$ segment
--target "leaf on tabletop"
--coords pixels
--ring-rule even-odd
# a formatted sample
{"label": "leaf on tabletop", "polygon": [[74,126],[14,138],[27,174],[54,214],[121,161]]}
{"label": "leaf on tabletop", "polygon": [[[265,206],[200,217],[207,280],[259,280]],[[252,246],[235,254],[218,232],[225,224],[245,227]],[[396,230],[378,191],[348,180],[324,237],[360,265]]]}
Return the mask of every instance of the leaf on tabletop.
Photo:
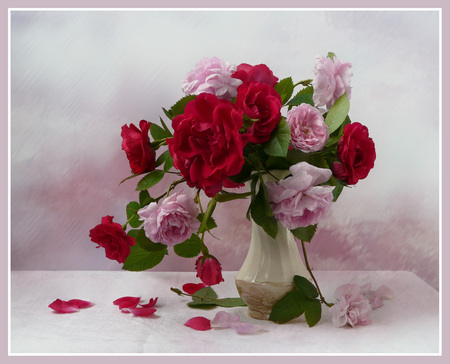
{"label": "leaf on tabletop", "polygon": [[297,275],[295,276],[294,277],[294,283],[299,290],[305,297],[310,299],[314,299],[318,297],[318,292],[316,288],[309,280],[304,277]]}
{"label": "leaf on tabletop", "polygon": [[320,301],[316,299],[312,300],[306,300],[302,301],[302,304],[305,311],[305,318],[307,323],[309,327],[313,327],[314,326],[320,321],[322,312],[321,305]]}

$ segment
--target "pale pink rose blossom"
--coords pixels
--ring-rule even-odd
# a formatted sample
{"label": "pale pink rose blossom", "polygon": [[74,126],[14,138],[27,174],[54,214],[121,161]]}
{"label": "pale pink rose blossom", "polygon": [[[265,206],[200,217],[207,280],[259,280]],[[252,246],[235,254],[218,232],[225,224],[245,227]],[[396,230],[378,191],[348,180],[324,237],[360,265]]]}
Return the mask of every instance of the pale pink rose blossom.
{"label": "pale pink rose blossom", "polygon": [[286,120],[290,126],[291,136],[291,146],[295,149],[300,150],[306,153],[319,151],[322,150],[329,137],[329,130],[320,111],[316,108],[308,104],[304,103],[294,107],[288,112]]}
{"label": "pale pink rose blossom", "polygon": [[349,100],[351,97],[351,89],[350,84],[353,73],[351,69],[352,65],[348,62],[342,62],[335,56],[332,61],[329,57],[318,56],[314,71],[315,77],[313,78],[312,85],[314,90],[313,99],[316,107],[326,106],[329,110],[336,100],[346,92]]}
{"label": "pale pink rose blossom", "polygon": [[295,165],[290,167],[291,176],[277,182],[271,181],[267,182],[266,185],[268,196],[275,219],[281,222],[283,226],[291,230],[300,227],[304,227],[318,223],[322,216],[331,206],[333,197],[332,192],[335,186],[317,186],[320,184],[328,181],[331,176],[331,170],[317,167],[311,165],[306,162],[300,162]]}
{"label": "pale pink rose blossom", "polygon": [[196,68],[188,73],[182,82],[182,90],[187,95],[197,95],[201,93],[208,93],[213,94],[220,99],[230,100],[237,96],[237,88],[242,84],[242,80],[230,77],[237,69],[236,65],[231,65],[227,62],[216,57],[207,58],[205,57],[196,64]]}
{"label": "pale pink rose blossom", "polygon": [[139,219],[144,221],[144,230],[147,237],[153,242],[158,242],[166,245],[171,246],[181,243],[190,238],[192,234],[200,227],[200,222],[197,218],[199,211],[193,199],[182,193],[176,192],[163,200],[160,205],[154,202],[143,208],[138,211]]}
{"label": "pale pink rose blossom", "polygon": [[353,327],[357,325],[367,325],[371,323],[370,314],[372,308],[368,299],[362,294],[359,286],[354,284],[346,284],[337,288],[334,295],[338,302],[333,305],[330,309],[330,311],[333,315],[332,320],[334,327],[341,327],[345,325]]}

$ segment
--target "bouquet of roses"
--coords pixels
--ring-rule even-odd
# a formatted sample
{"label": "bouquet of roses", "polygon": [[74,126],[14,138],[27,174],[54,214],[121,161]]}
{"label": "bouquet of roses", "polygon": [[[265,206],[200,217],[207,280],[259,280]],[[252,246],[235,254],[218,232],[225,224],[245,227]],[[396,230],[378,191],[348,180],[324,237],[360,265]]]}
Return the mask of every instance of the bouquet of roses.
{"label": "bouquet of roses", "polygon": [[[163,109],[165,116],[172,122],[170,129],[161,117],[159,124],[141,120],[138,126],[131,124],[122,126],[122,145],[130,164],[132,175],[124,180],[140,176],[137,186],[139,199],[128,204],[126,208],[128,220],[122,225],[113,221],[112,215],[103,217],[101,223],[90,231],[91,240],[105,249],[107,258],[114,259],[123,264],[123,269],[137,271],[149,269],[159,264],[169,252],[169,246],[179,257],[196,258],[197,275],[207,286],[223,282],[219,260],[211,254],[205,243],[205,234],[217,226],[212,215],[217,204],[232,200],[250,198],[247,217],[262,227],[267,234],[276,238],[278,221],[302,241],[311,241],[319,221],[344,188],[365,178],[374,166],[375,147],[366,127],[358,122],[352,122],[348,116],[352,73],[350,62],[341,62],[332,52],[326,57],[317,57],[313,78],[294,83],[291,77],[279,80],[265,64],[253,66],[245,63],[235,66],[215,57],[202,59],[183,81],[182,90],[186,95],[168,109]],[[153,196],[148,192],[168,173],[178,176],[161,196]],[[175,186],[185,184],[194,190],[191,195]],[[274,174],[273,170],[285,170],[287,177],[280,179]],[[201,194],[205,194],[210,201],[202,207]],[[246,183],[249,188],[243,191],[239,188]],[[273,177],[268,181],[266,175]]]}

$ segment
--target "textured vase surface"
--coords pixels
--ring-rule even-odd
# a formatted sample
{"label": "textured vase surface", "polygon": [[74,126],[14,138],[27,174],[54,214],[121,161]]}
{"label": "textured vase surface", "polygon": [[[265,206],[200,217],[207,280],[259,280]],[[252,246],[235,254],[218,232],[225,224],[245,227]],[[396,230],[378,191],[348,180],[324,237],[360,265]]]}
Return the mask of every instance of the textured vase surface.
{"label": "textured vase surface", "polygon": [[241,268],[236,277],[236,284],[239,294],[246,303],[248,307],[248,315],[257,319],[268,319],[273,305],[287,293],[294,288],[293,279],[294,275],[299,275],[311,280],[311,277],[304,264],[301,258],[295,238],[290,231],[278,223],[278,233],[276,238],[274,239],[267,234],[264,229],[252,221],[252,231],[250,247],[246,258]]}

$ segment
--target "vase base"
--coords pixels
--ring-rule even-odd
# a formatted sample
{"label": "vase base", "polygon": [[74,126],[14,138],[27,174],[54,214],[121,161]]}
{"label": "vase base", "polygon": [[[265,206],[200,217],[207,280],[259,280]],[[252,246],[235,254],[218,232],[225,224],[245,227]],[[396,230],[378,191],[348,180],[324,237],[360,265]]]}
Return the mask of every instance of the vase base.
{"label": "vase base", "polygon": [[263,320],[268,320],[274,304],[294,288],[294,284],[290,282],[248,282],[236,279],[235,282],[240,295],[248,307],[248,315],[253,318]]}

